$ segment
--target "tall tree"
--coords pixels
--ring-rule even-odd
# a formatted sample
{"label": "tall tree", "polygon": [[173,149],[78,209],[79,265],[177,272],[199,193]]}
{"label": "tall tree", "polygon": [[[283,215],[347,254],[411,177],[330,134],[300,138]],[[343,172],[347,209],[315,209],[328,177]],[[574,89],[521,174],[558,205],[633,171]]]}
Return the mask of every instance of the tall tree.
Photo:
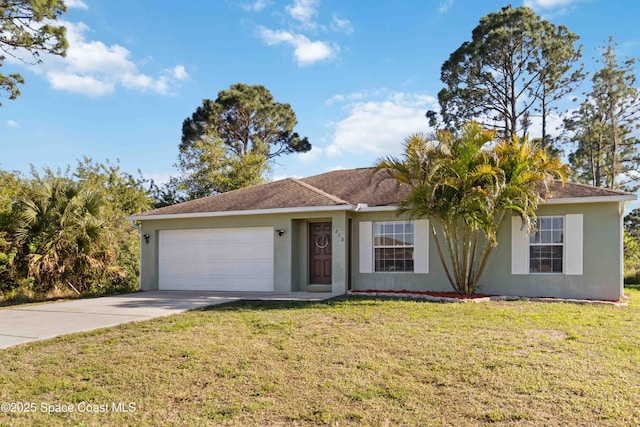
{"label": "tall tree", "polygon": [[542,24],[544,29],[541,40],[540,60],[537,67],[540,74],[540,84],[537,92],[532,88],[530,95],[538,99],[538,103],[534,110],[541,116],[541,148],[546,149],[553,148],[553,142],[548,129],[548,119],[550,114],[557,110],[556,102],[575,89],[576,85],[584,79],[583,66],[574,67],[581,57],[581,46],[577,49],[573,47],[579,38],[576,34],[572,33],[564,26],[557,27],[547,21],[543,21]]}
{"label": "tall tree", "polygon": [[632,237],[636,239],[640,239],[640,208],[636,208],[624,217],[624,229],[627,234]]}
{"label": "tall tree", "polygon": [[183,123],[178,166],[183,175],[173,181],[166,194],[174,194],[183,191],[188,199],[195,198],[244,187],[261,182],[264,173],[269,170],[269,162],[282,155],[310,151],[311,145],[306,137],[301,137],[293,130],[297,123],[296,115],[289,104],[275,102],[270,91],[263,86],[238,83],[233,85],[227,90],[220,91],[215,101],[204,99],[202,105]]}
{"label": "tall tree", "polygon": [[521,130],[524,135],[536,108],[542,114],[545,125],[543,143],[547,140],[546,117],[551,111],[553,102],[575,82],[565,76],[580,57],[580,49],[575,47],[578,37],[563,26],[558,27],[542,19],[527,7],[513,8],[509,6],[481,18],[479,25],[473,29],[471,41],[465,42],[442,64],[441,79],[445,85],[438,95],[443,120],[446,127],[453,129],[470,120],[482,121],[483,125],[497,129],[501,135],[510,138]]}
{"label": "tall tree", "polygon": [[624,254],[624,263],[625,283],[629,280],[635,284],[639,283],[637,273],[640,272],[640,208],[636,208],[624,217],[624,234],[623,238]]}
{"label": "tall tree", "polygon": [[178,163],[178,167],[183,173],[177,183],[177,189],[185,192],[188,199],[194,199],[262,183],[264,174],[269,170],[268,156],[258,150],[249,150],[241,155],[231,149],[213,132],[208,131],[201,138],[191,143],[184,149],[180,151]]}
{"label": "tall tree", "polygon": [[611,37],[602,49],[601,67],[592,77],[592,88],[576,113],[565,121],[567,129],[571,131],[569,140],[576,143],[576,149],[570,155],[570,160],[578,179],[597,186],[634,191],[638,189],[638,173],[640,173],[640,153],[638,149],[639,140],[633,133],[640,127],[640,93],[636,87],[636,78],[634,72],[635,59],[628,59],[621,63],[617,60],[614,41]]}
{"label": "tall tree", "polygon": [[568,156],[573,173],[573,179],[598,187],[612,187],[612,184],[607,182],[608,177],[607,168],[609,160],[609,150],[606,145],[604,129],[606,120],[603,114],[589,101],[584,101],[572,115],[564,119],[564,127],[571,135],[569,139],[576,144],[576,148]]}
{"label": "tall tree", "polygon": [[470,294],[475,291],[492,250],[497,246],[497,234],[509,211],[518,214],[529,231],[535,228],[536,209],[550,181],[556,177],[566,179],[566,165],[562,165],[557,157],[549,158],[546,152],[525,139],[520,139],[516,136],[503,140],[492,147],[486,145],[495,139],[495,132],[486,130],[475,122],[463,126],[458,135],[447,131],[438,131],[434,140],[421,134],[411,136],[405,142],[405,152],[402,158],[388,157],[378,162],[374,170],[383,172],[383,177],[408,185],[411,190],[406,198],[399,203],[399,212],[408,212],[413,217],[429,217],[438,253],[446,275],[453,289],[460,294]]}
{"label": "tall tree", "polygon": [[[68,45],[65,35],[66,27],[54,25],[58,17],[67,10],[63,0],[1,0],[0,5],[0,52],[0,66],[2,66],[7,55],[26,63],[40,63],[40,54],[50,54],[64,56]],[[0,91],[2,95],[12,100],[19,96],[18,84],[24,84],[24,79],[20,74],[14,73],[7,75],[0,73]]]}

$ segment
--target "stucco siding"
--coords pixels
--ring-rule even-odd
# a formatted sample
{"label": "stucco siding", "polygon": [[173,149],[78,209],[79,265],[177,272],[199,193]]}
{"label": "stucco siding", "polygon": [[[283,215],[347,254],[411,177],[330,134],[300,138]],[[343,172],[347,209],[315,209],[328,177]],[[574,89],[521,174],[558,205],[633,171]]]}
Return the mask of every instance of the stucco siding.
{"label": "stucco siding", "polygon": [[[503,295],[538,296],[616,300],[620,298],[621,286],[621,236],[619,202],[564,205],[558,204],[541,206],[538,212],[540,216],[554,215],[583,214],[583,273],[579,275],[557,274],[512,274],[511,263],[511,219],[507,218],[499,231],[498,238],[499,245],[493,250],[481,280],[478,292]],[[452,291],[438,255],[433,235],[429,232],[429,274],[403,273],[360,273],[359,264],[360,221],[387,221],[407,219],[392,212],[376,212],[354,215],[353,239],[354,243],[352,258],[354,265],[352,272],[353,289],[360,289],[430,291]]]}
{"label": "stucco siding", "polygon": [[429,273],[385,272],[361,273],[360,262],[360,249],[359,244],[362,240],[371,242],[371,239],[361,239],[360,232],[360,222],[394,221],[409,220],[408,215],[400,216],[393,212],[364,212],[354,215],[352,259],[354,264],[352,270],[352,287],[356,290],[368,290],[373,289],[377,290],[444,291],[450,291],[451,289],[440,263],[432,233],[428,233],[429,242],[427,246],[429,250],[428,257]]}
{"label": "stucco siding", "polygon": [[511,251],[511,220],[504,224],[498,237],[499,245],[493,252],[481,281],[482,286],[479,292],[495,294],[530,296],[551,296],[565,298],[580,298],[616,300],[620,298],[621,284],[621,257],[620,248],[621,238],[619,202],[572,205],[542,205],[538,212],[538,216],[576,214],[583,214],[583,270],[581,275],[555,274],[536,274],[512,275],[509,263]]}
{"label": "stucco siding", "polygon": [[[381,212],[326,211],[283,214],[251,215],[225,217],[141,220],[141,236],[150,235],[149,242],[141,237],[141,290],[154,290],[158,289],[158,239],[160,230],[253,227],[271,227],[284,230],[284,235],[274,235],[274,292],[309,291],[308,250],[309,222],[332,222],[332,292],[345,292],[349,282],[352,289],[435,291],[451,291],[430,228],[426,234],[428,241],[418,245],[428,250],[428,273],[416,273],[386,272],[362,273],[360,266],[361,255],[360,242],[372,239],[361,239],[360,230],[372,228],[359,226],[364,222],[407,220],[409,216],[398,216],[395,211]],[[507,217],[498,234],[499,245],[493,251],[480,282],[478,292],[503,295],[546,296],[617,300],[621,295],[622,271],[620,202],[611,202],[572,204],[549,204],[540,207],[538,216],[580,214],[583,225],[582,274],[512,274],[512,221]],[[352,220],[351,235],[349,237],[349,220]]]}
{"label": "stucco siding", "polygon": [[346,286],[346,214],[343,210],[334,212],[307,212],[303,214],[288,214],[256,215],[225,217],[146,220],[141,221],[141,237],[148,233],[150,237],[148,244],[141,238],[141,263],[140,286],[141,290],[149,291],[158,289],[158,254],[159,230],[166,230],[253,227],[271,227],[275,230],[286,230],[282,236],[274,235],[274,292],[287,292],[307,289],[307,235],[306,228],[309,221],[332,221],[333,238],[332,243],[333,255],[332,262],[332,292],[346,292]]}

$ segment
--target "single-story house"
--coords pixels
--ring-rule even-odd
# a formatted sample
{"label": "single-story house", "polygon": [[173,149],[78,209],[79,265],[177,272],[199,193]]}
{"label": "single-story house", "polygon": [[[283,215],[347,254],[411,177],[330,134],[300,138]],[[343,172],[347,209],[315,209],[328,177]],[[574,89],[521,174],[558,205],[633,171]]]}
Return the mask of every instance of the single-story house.
{"label": "single-story house", "polygon": [[[451,291],[439,259],[428,218],[412,220],[407,216],[399,216],[395,206],[406,190],[390,180],[380,181],[370,168],[334,171],[301,179],[289,178],[148,211],[128,218],[141,226],[141,290],[200,290],[281,292],[371,290]],[[499,246],[493,250],[477,291],[486,294],[617,300],[623,295],[623,255],[622,220],[625,203],[636,198],[633,194],[572,183],[555,183],[546,201],[538,207],[538,233],[530,237],[522,230],[520,217],[514,216],[504,223],[498,235]]]}

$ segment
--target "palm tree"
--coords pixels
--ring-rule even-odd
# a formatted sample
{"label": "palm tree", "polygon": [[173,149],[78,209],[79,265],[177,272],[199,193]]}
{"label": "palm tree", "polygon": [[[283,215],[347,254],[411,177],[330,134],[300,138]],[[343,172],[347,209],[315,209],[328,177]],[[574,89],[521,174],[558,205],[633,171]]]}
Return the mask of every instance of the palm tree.
{"label": "palm tree", "polygon": [[545,152],[525,138],[521,140],[516,137],[495,143],[496,132],[483,129],[479,124],[473,122],[463,126],[459,134],[443,131],[438,131],[433,139],[423,134],[414,134],[405,140],[405,152],[402,158],[388,157],[380,160],[375,167],[376,172],[380,171],[385,178],[409,185],[410,192],[398,205],[399,211],[408,213],[413,217],[429,217],[439,257],[448,280],[455,291],[461,294],[472,294],[476,289],[491,252],[497,245],[497,234],[508,213],[514,212],[520,216],[529,231],[535,228],[535,212],[553,178],[566,179],[567,169],[558,158],[549,158]]}
{"label": "palm tree", "polygon": [[112,244],[109,224],[103,217],[104,200],[99,192],[86,190],[82,185],[63,178],[50,178],[36,184],[30,195],[19,200],[16,239],[22,245],[28,261],[29,273],[43,289],[61,283],[83,291],[87,290],[91,283],[95,283],[118,274],[118,268],[114,265],[115,253],[110,249]]}

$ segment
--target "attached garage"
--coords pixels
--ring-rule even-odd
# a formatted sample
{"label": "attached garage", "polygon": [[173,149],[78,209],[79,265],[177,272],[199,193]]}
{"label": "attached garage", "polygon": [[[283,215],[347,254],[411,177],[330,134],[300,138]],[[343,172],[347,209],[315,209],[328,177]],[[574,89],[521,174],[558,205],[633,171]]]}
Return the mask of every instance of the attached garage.
{"label": "attached garage", "polygon": [[248,227],[244,228],[159,230],[158,265],[159,290],[199,290],[222,291],[257,291],[274,292],[274,229],[270,227]]}

